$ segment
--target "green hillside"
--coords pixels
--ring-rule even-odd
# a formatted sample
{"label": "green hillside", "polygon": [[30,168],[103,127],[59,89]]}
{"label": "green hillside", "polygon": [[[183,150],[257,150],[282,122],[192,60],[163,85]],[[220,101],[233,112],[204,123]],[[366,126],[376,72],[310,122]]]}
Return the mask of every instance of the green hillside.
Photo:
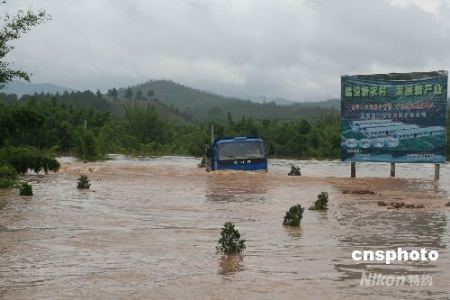
{"label": "green hillside", "polygon": [[50,99],[54,99],[57,103],[72,106],[88,109],[93,109],[106,112],[110,112],[114,115],[123,115],[124,111],[124,105],[136,104],[139,108],[146,108],[149,104],[154,108],[163,119],[185,123],[188,119],[177,110],[157,101],[157,99],[134,99],[130,101],[126,99],[119,97],[116,99],[111,99],[99,93],[95,94],[90,91],[77,92],[73,91],[71,92],[65,92],[61,94],[57,93],[56,94],[42,93],[30,95],[24,95],[19,98],[14,94],[10,95],[0,94],[0,99],[5,103],[13,104],[16,102],[26,102],[33,101],[40,102]]}
{"label": "green hillside", "polygon": [[306,103],[302,103],[290,105],[279,105],[273,102],[263,103],[256,103],[249,100],[227,97],[188,87],[179,84],[172,81],[162,80],[150,81],[130,87],[131,92],[126,88],[118,89],[118,99],[124,99],[128,95],[128,99],[135,99],[137,94],[142,95],[143,98],[149,100],[151,99],[170,107],[186,118],[193,121],[222,121],[227,119],[229,113],[233,119],[240,119],[244,116],[259,120],[265,119],[276,120],[288,120],[305,119],[311,121],[320,119],[324,115],[332,111],[336,111],[336,101],[332,102]]}

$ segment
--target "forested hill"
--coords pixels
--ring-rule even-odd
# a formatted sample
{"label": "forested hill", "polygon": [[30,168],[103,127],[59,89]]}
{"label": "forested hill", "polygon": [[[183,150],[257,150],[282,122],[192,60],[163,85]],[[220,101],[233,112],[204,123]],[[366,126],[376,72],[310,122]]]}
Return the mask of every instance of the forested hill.
{"label": "forested hill", "polygon": [[283,105],[272,102],[258,103],[237,98],[227,97],[181,85],[172,81],[164,80],[156,80],[125,88],[110,88],[107,93],[103,94],[99,91],[95,93],[90,91],[68,91],[52,93],[35,93],[31,95],[25,95],[18,97],[14,95],[1,96],[5,102],[26,101],[32,99],[39,101],[52,98],[59,103],[110,112],[117,116],[124,113],[123,104],[137,103],[141,108],[149,105],[153,106],[162,118],[175,121],[191,123],[201,121],[212,121],[220,123],[230,119],[239,120],[244,117],[256,120],[297,120],[304,119],[310,121],[315,121],[330,113],[335,113],[339,110],[340,104],[339,100],[330,100],[319,102],[297,103],[288,105],[287,99]]}
{"label": "forested hill", "polygon": [[[263,103],[256,103],[249,100],[245,100],[237,98],[227,97],[204,91],[184,86],[175,82],[166,80],[158,80],[156,81],[150,81],[127,88],[122,88],[117,90],[117,98],[122,99],[154,99],[159,102],[175,109],[180,113],[192,121],[222,121],[226,120],[229,113],[233,119],[240,119],[244,116],[259,120],[265,119],[272,120],[292,120],[305,119],[311,121],[319,119],[324,115],[336,110],[340,106],[336,104],[336,100],[320,102],[301,103],[289,105],[280,105],[273,102]],[[113,100],[114,94],[112,89],[108,91],[108,98]]]}
{"label": "forested hill", "polygon": [[187,118],[176,109],[160,103],[155,99],[145,99],[129,101],[125,99],[109,99],[98,91],[94,93],[90,91],[71,91],[70,93],[66,91],[67,92],[54,94],[48,93],[37,93],[30,95],[24,95],[19,98],[14,94],[8,94],[0,93],[0,103],[8,104],[21,103],[26,103],[30,101],[40,102],[51,99],[60,104],[88,109],[92,109],[104,112],[108,112],[120,116],[124,114],[124,105],[132,104],[144,109],[149,105],[153,107],[163,119],[175,121],[183,123],[187,122]]}

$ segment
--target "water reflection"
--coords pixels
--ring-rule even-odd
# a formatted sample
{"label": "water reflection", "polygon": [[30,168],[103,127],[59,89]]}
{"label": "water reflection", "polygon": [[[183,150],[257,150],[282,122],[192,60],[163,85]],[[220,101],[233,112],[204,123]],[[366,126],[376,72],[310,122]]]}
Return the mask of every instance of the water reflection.
{"label": "water reflection", "polygon": [[301,238],[302,236],[302,230],[301,226],[283,226],[285,231],[286,231],[289,237],[294,238]]}
{"label": "water reflection", "polygon": [[222,255],[219,260],[219,269],[218,274],[223,275],[229,275],[244,270],[243,261],[243,255]]}

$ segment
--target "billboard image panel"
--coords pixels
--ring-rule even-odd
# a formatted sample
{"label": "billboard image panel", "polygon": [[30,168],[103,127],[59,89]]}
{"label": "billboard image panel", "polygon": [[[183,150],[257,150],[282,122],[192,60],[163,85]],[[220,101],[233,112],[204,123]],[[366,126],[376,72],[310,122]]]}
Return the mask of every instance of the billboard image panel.
{"label": "billboard image panel", "polygon": [[402,73],[367,75],[341,76],[341,161],[394,162],[421,162],[444,163],[446,159],[446,149],[447,87],[448,75],[447,71],[436,71],[436,72]]}

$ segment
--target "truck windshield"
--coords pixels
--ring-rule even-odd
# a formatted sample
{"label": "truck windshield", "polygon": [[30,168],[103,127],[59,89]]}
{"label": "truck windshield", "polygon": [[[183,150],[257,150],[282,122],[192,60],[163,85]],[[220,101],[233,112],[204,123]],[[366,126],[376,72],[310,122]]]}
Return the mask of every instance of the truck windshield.
{"label": "truck windshield", "polygon": [[218,147],[219,160],[241,159],[250,158],[265,158],[264,151],[264,147],[262,142],[234,142],[232,143],[227,143],[219,144]]}

